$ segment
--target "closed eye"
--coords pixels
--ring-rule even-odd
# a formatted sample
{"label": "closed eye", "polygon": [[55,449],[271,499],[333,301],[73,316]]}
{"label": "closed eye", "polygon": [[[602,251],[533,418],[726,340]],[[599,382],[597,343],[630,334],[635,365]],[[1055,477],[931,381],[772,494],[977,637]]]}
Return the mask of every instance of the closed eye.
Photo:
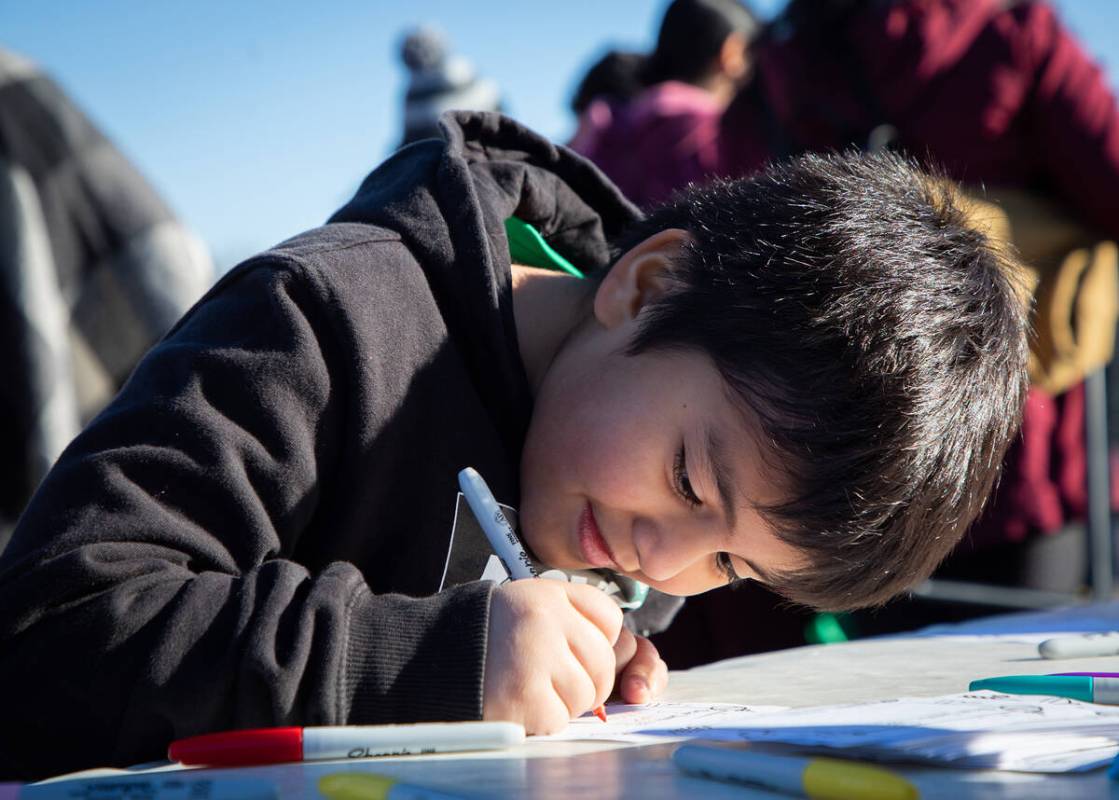
{"label": "closed eye", "polygon": [[730,554],[723,552],[716,553],[715,559],[717,568],[726,576],[728,583],[732,583],[743,579],[735,569]]}
{"label": "closed eye", "polygon": [[673,469],[673,480],[676,491],[685,502],[692,508],[697,508],[703,503],[693,490],[688,474],[686,462],[686,452],[682,443],[675,457]]}

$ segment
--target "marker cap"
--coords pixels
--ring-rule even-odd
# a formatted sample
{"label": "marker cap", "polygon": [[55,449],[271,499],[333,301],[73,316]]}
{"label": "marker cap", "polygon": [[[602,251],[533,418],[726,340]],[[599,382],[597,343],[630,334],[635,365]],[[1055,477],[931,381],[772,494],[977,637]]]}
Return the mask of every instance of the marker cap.
{"label": "marker cap", "polygon": [[168,751],[168,759],[184,764],[216,766],[241,766],[302,761],[303,757],[303,729],[299,727],[242,730],[205,734],[172,742]]}
{"label": "marker cap", "polygon": [[972,681],[969,685],[969,691],[986,690],[1011,694],[1042,695],[1063,697],[1086,702],[1094,702],[1093,677],[1038,675],[1016,675],[995,677]]}

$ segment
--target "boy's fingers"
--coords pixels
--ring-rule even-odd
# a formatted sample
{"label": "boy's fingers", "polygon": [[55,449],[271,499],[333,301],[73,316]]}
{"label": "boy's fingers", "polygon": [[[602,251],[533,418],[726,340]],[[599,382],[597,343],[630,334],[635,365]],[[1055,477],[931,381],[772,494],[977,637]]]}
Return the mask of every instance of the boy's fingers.
{"label": "boy's fingers", "polygon": [[593,684],[596,704],[606,700],[613,688],[616,674],[614,652],[609,641],[596,625],[581,615],[573,615],[570,622],[565,626],[568,646],[580,668]]}
{"label": "boy's fingers", "polygon": [[620,630],[618,638],[614,645],[615,665],[616,672],[620,672],[624,670],[637,652],[637,637],[629,630],[624,627]]}
{"label": "boy's fingers", "polygon": [[611,645],[615,643],[622,627],[623,615],[619,606],[602,591],[588,585],[567,583],[562,585],[566,588],[569,601],[576,610],[601,630]]}
{"label": "boy's fingers", "polygon": [[667,684],[667,666],[652,643],[646,637],[636,637],[636,652],[626,667],[620,679],[619,689],[622,700],[627,703],[645,703],[658,696]]}
{"label": "boy's fingers", "polygon": [[597,704],[602,691],[577,660],[572,657],[568,663],[554,670],[551,678],[552,692],[563,704],[566,715],[565,722],[577,717]]}

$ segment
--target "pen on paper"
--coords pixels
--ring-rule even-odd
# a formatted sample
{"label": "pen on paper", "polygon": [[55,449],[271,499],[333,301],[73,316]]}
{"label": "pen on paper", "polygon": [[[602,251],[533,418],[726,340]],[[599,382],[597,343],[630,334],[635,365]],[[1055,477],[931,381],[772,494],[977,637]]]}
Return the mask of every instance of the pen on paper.
{"label": "pen on paper", "polygon": [[[538,574],[510,523],[481,475],[474,468],[466,467],[458,473],[459,486],[497,556],[513,579],[536,578]],[[593,713],[604,722],[608,720],[603,706],[598,706]]]}

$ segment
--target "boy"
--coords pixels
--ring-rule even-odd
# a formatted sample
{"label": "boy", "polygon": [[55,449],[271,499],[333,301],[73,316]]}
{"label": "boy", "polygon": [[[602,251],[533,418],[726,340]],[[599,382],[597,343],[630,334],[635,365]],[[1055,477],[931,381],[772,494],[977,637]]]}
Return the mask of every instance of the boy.
{"label": "boy", "polygon": [[[172,738],[237,727],[489,718],[522,721],[530,732],[553,731],[611,694],[642,703],[662,689],[666,670],[650,643],[623,630],[618,606],[597,588],[553,581],[477,582],[490,552],[458,518],[457,472],[475,465],[502,502],[517,505],[524,542],[542,564],[561,569],[606,569],[675,595],[694,594],[740,578],[764,580],[793,600],[832,609],[879,603],[926,576],[982,505],[1020,411],[1025,369],[1024,313],[1004,264],[962,220],[948,193],[894,156],[808,158],[750,181],[696,189],[644,220],[592,166],[497,114],[459,113],[444,117],[444,138],[406,147],[374,172],[329,225],[290,240],[230,272],[145,359],[115,402],[70,445],[30,505],[0,566],[0,677],[7,720],[0,748],[27,775],[158,758]],[[511,216],[531,225],[570,263],[601,273],[596,282],[517,264],[503,229]]]}

